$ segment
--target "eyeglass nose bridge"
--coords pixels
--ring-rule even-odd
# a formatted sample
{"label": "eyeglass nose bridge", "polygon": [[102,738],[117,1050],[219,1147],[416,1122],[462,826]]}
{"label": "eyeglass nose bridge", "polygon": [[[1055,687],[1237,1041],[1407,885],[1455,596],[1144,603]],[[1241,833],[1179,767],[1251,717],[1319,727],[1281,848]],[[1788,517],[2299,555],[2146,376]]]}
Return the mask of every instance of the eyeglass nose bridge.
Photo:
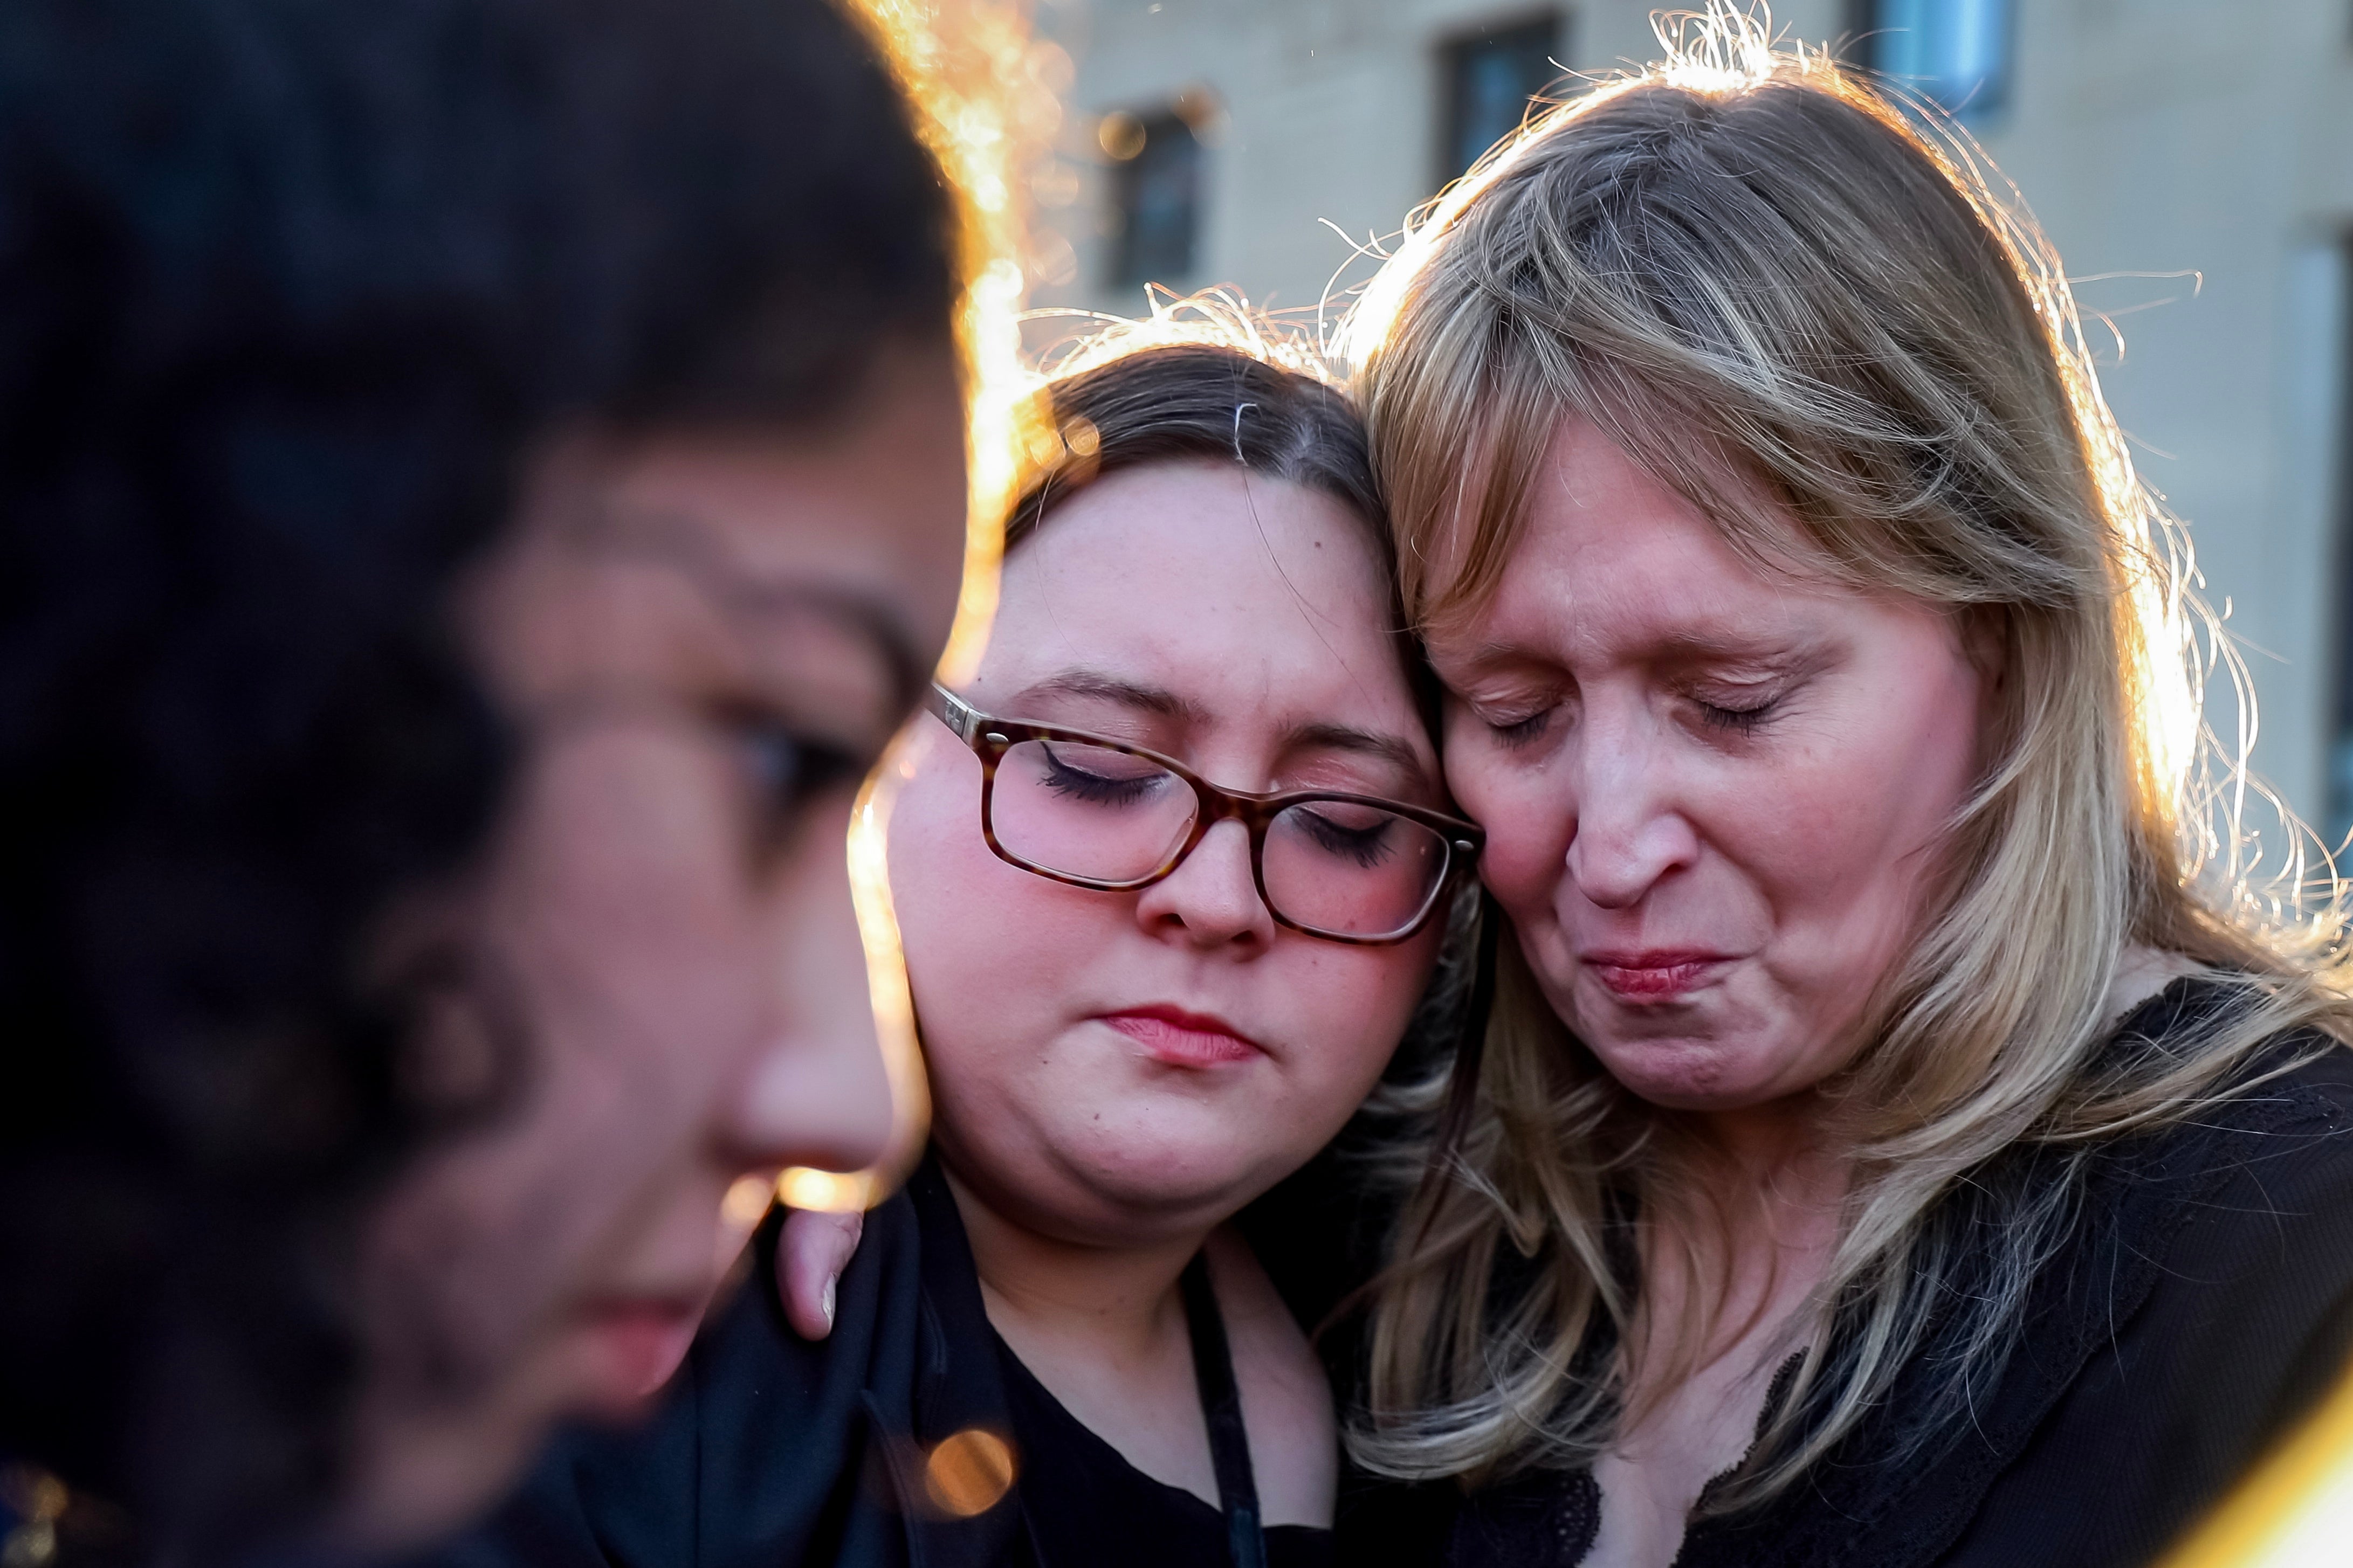
{"label": "eyeglass nose bridge", "polygon": [[1476,840],[1433,828],[1446,856],[1420,907],[1401,932],[1362,935],[1345,933],[1305,923],[1283,912],[1266,886],[1265,850],[1267,836],[1274,820],[1302,799],[1289,791],[1264,797],[1229,790],[1197,776],[1179,772],[1176,775],[1191,784],[1201,808],[1184,841],[1158,871],[1141,886],[1149,886],[1173,876],[1220,821],[1240,821],[1248,837],[1251,881],[1261,905],[1276,924],[1344,944],[1382,946],[1404,939],[1425,925],[1430,911],[1480,850]]}
{"label": "eyeglass nose bridge", "polygon": [[1278,910],[1265,883],[1264,859],[1265,841],[1270,826],[1283,805],[1222,788],[1203,779],[1178,774],[1192,785],[1199,808],[1192,826],[1183,841],[1152,881],[1163,881],[1175,875],[1221,822],[1238,821],[1244,828],[1251,884],[1259,903],[1277,924],[1293,924]]}

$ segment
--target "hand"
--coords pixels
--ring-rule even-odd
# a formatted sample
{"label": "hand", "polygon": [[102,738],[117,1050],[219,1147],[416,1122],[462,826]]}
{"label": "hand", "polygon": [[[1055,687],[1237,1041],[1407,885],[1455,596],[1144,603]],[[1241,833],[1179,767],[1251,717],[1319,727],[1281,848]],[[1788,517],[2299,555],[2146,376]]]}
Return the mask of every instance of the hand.
{"label": "hand", "polygon": [[862,1232],[862,1214],[795,1210],[786,1215],[776,1252],[776,1284],[789,1323],[803,1338],[814,1342],[827,1339],[834,1323],[837,1281],[858,1247]]}

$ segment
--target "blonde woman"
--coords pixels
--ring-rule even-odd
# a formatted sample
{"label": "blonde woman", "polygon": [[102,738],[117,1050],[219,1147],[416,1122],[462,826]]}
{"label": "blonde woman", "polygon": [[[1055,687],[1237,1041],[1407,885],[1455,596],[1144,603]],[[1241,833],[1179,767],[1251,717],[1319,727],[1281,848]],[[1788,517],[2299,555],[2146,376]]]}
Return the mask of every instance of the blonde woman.
{"label": "blonde woman", "polygon": [[1398,540],[1404,597],[1450,692],[1443,755],[1453,795],[1489,831],[1482,874],[1504,915],[1490,1026],[1430,1095],[1432,1131],[1376,1299],[1368,1405],[1353,1452],[1374,1473],[1463,1484],[1443,1550],[1455,1564],[2119,1564],[2145,1561],[2320,1386],[2353,1328],[2353,1067],[2336,915],[2277,924],[2193,854],[2202,823],[2168,716],[2187,705],[2175,580],[2152,554],[2153,513],[2101,402],[2054,256],[1957,153],[1821,58],[1778,52],[1719,13],[1696,50],[1555,110],[1435,207],[1366,300],[1364,396]]}

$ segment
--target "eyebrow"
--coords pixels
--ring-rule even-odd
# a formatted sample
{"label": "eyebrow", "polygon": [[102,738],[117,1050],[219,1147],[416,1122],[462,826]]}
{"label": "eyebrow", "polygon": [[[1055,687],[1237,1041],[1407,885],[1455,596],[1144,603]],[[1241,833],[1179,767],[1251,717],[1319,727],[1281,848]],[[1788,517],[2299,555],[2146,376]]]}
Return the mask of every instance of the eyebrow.
{"label": "eyebrow", "polygon": [[[1210,716],[1203,706],[1167,689],[1100,672],[1082,669],[1062,672],[1031,685],[1008,700],[1008,709],[1034,698],[1057,696],[1100,700],[1190,724],[1207,724]],[[1430,783],[1419,754],[1405,738],[1345,724],[1316,721],[1295,726],[1282,736],[1282,751],[1328,750],[1375,757],[1391,763],[1416,783]]]}
{"label": "eyebrow", "polygon": [[1019,716],[1010,709],[1021,701],[1044,697],[1066,697],[1103,700],[1188,723],[1207,723],[1208,715],[1205,708],[1166,689],[1095,671],[1079,669],[1063,671],[1028,687],[1008,700],[1008,718]]}
{"label": "eyebrow", "polygon": [[[1718,663],[1776,666],[1803,665],[1820,657],[1820,650],[1803,638],[1777,640],[1769,645],[1732,641],[1698,632],[1676,634],[1651,645],[1644,653],[1644,662],[1672,664]],[[1472,650],[1467,662],[1477,665],[1548,657],[1522,644],[1487,641]]]}
{"label": "eyebrow", "polygon": [[1333,750],[1376,757],[1390,762],[1416,782],[1430,783],[1419,754],[1404,738],[1346,725],[1318,722],[1297,727],[1286,738],[1286,750],[1307,749]]}
{"label": "eyebrow", "polygon": [[679,570],[702,594],[732,616],[760,616],[780,612],[815,612],[864,641],[889,673],[893,722],[913,710],[928,685],[929,669],[898,606],[876,594],[837,583],[792,578],[766,582],[744,580],[742,570],[723,564],[704,521],[694,513],[676,509],[657,511],[607,507],[592,526],[575,535],[586,553],[659,563]]}
{"label": "eyebrow", "polygon": [[1664,639],[1652,653],[1652,662],[1672,665],[1717,664],[1776,669],[1801,668],[1820,663],[1829,654],[1817,639],[1796,638],[1778,639],[1768,645],[1734,643],[1694,632]]}
{"label": "eyebrow", "polygon": [[878,596],[836,584],[799,581],[725,589],[716,595],[728,608],[757,616],[783,608],[814,612],[839,626],[868,645],[889,671],[895,720],[913,710],[928,687],[930,674],[897,607]]}

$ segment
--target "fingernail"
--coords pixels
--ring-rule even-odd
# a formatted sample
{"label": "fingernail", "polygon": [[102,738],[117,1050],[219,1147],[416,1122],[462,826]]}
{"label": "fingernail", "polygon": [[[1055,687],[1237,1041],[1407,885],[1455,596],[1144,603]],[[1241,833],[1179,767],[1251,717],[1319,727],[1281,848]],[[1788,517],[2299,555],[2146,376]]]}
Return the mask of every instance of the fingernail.
{"label": "fingernail", "polygon": [[828,1330],[833,1326],[836,1313],[836,1279],[829,1277],[825,1283],[821,1299],[821,1307]]}

